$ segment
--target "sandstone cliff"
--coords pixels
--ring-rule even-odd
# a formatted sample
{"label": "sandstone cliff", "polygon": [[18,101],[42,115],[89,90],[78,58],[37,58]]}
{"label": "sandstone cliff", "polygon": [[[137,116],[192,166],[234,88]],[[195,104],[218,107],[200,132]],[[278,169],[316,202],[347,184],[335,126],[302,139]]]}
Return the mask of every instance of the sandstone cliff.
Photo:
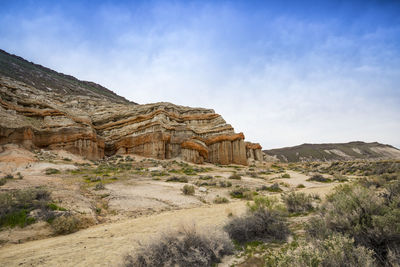
{"label": "sandstone cliff", "polygon": [[[85,91],[82,95],[78,92],[70,93],[63,93],[59,90],[47,90],[14,78],[3,75],[4,71],[0,73],[0,144],[15,143],[30,149],[40,148],[57,149],[63,149],[86,157],[90,159],[97,159],[115,154],[134,154],[161,159],[168,159],[178,157],[191,162],[200,163],[206,162],[224,164],[238,164],[247,165],[248,158],[261,161],[261,146],[257,144],[245,143],[243,133],[235,133],[233,127],[225,122],[223,118],[210,109],[185,107],[163,102],[154,104],[138,105],[113,95]],[[5,61],[3,56],[3,66]]]}

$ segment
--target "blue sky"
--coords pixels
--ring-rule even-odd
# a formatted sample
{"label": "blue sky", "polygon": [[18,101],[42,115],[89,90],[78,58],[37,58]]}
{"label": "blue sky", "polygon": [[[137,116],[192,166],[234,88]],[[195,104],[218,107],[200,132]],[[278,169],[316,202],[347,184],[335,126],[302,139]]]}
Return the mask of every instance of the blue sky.
{"label": "blue sky", "polygon": [[400,147],[400,18],[400,1],[309,1],[17,1],[0,1],[0,48],[56,70],[82,79],[96,82],[135,102],[142,103],[166,101],[181,105],[212,108],[234,126],[236,131],[244,132],[247,140],[261,143],[265,149],[308,143],[362,141],[376,141]]}

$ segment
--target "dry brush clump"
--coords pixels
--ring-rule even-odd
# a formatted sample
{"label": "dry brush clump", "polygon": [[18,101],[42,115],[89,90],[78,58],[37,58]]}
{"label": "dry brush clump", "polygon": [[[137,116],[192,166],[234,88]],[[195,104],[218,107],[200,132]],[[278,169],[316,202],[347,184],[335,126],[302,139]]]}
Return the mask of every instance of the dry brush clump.
{"label": "dry brush clump", "polygon": [[292,213],[300,213],[309,212],[314,210],[313,201],[314,197],[310,195],[306,195],[305,193],[301,192],[290,192],[290,193],[282,195],[282,199],[286,205],[288,211]]}
{"label": "dry brush clump", "polygon": [[194,195],[195,193],[195,187],[192,185],[184,185],[182,189],[183,194],[188,195]]}
{"label": "dry brush clump", "polygon": [[286,218],[284,215],[283,209],[278,205],[276,200],[272,198],[258,196],[254,198],[254,204],[250,205],[247,213],[240,217],[233,217],[224,227],[224,229],[232,239],[241,244],[252,241],[261,241],[265,242],[277,240],[278,241],[285,241],[289,234],[289,230]]}
{"label": "dry brush clump", "polygon": [[146,245],[142,245],[134,255],[129,255],[125,257],[125,266],[145,267],[150,266],[160,267],[167,266],[213,266],[221,261],[223,256],[233,254],[234,248],[232,243],[226,234],[222,232],[212,231],[202,232],[194,227],[184,228],[183,231],[167,233]]}

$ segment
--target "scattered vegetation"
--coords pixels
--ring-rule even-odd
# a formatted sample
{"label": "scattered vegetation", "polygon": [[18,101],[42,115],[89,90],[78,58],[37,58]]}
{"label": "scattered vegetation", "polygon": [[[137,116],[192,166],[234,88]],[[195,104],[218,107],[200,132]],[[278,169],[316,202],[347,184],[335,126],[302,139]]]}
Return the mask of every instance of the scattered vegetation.
{"label": "scattered vegetation", "polygon": [[53,168],[48,168],[45,170],[45,174],[48,175],[59,174],[60,172],[60,170]]}
{"label": "scattered vegetation", "polygon": [[168,182],[175,182],[188,183],[188,178],[184,176],[174,176],[169,178],[165,181]]}
{"label": "scattered vegetation", "polygon": [[269,187],[265,187],[265,190],[271,192],[281,192],[283,191],[280,187],[278,183],[275,183],[270,186]]}
{"label": "scattered vegetation", "polygon": [[231,174],[233,175],[229,176],[229,179],[240,180],[242,178],[241,175],[237,174]]}
{"label": "scattered vegetation", "polygon": [[228,203],[229,201],[226,197],[222,197],[217,195],[213,202],[216,204]]}
{"label": "scattered vegetation", "polygon": [[241,199],[243,198],[249,200],[253,199],[253,196],[257,194],[256,192],[252,192],[250,189],[242,187],[237,187],[230,191],[230,194],[232,198],[237,198]]}
{"label": "scattered vegetation", "polygon": [[231,185],[233,184],[229,181],[219,181],[219,186],[224,188],[229,187],[233,186]]}
{"label": "scattered vegetation", "polygon": [[234,248],[232,243],[224,233],[217,232],[201,233],[193,227],[181,231],[165,234],[151,243],[143,246],[139,249],[135,255],[125,257],[125,266],[145,267],[150,266],[213,266],[221,261],[223,256],[233,254]]}
{"label": "scattered vegetation", "polygon": [[328,178],[326,178],[322,175],[320,174],[316,174],[314,175],[308,179],[306,180],[309,181],[313,181],[317,182],[328,183],[332,182],[332,180]]}
{"label": "scattered vegetation", "polygon": [[52,216],[51,209],[48,204],[50,200],[50,193],[45,189],[41,188],[32,189],[18,190],[17,191],[0,193],[0,228],[7,227],[13,227],[17,226],[24,227],[36,221],[36,219],[30,215],[30,212],[37,209],[39,212],[38,214],[45,219],[47,219]]}

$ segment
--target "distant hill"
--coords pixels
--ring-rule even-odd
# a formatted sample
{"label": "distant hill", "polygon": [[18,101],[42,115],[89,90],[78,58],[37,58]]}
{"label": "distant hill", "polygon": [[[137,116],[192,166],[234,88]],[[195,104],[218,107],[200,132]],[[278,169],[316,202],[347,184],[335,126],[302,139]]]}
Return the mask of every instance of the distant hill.
{"label": "distant hill", "polygon": [[61,94],[103,97],[118,103],[128,103],[135,104],[120,96],[108,89],[98,84],[91,82],[79,80],[72,76],[63,74],[37,64],[28,61],[18,56],[10,54],[0,49],[0,76],[2,75],[35,87],[37,89],[48,92],[53,92]]}
{"label": "distant hill", "polygon": [[298,146],[281,148],[277,149],[266,150],[262,151],[269,156],[271,156],[283,162],[315,161],[326,161],[368,159],[400,159],[400,150],[392,146],[378,143],[377,142],[369,143],[357,141],[356,142],[324,144],[303,144]]}

